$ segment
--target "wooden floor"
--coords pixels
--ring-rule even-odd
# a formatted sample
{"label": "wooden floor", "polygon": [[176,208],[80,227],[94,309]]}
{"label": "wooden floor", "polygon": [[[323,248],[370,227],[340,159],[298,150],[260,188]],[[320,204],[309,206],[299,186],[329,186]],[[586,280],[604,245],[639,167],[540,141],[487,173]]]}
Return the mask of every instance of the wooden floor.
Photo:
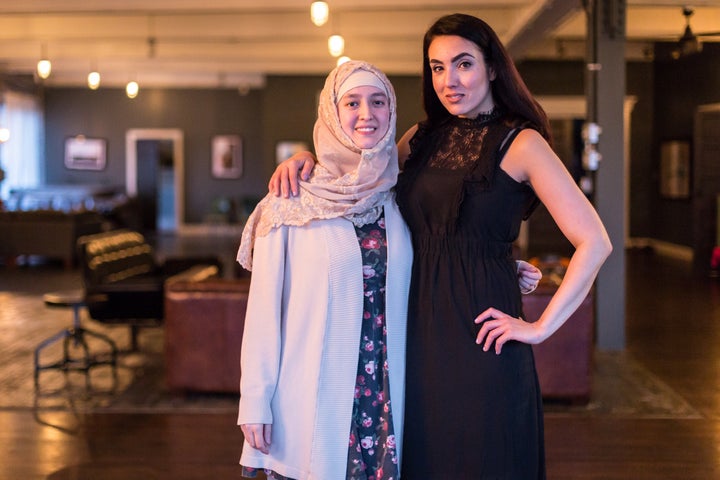
{"label": "wooden floor", "polygon": [[[656,256],[646,251],[634,251],[627,255],[627,352],[692,405],[701,415],[697,418],[637,418],[609,415],[546,414],[546,452],[549,480],[656,480],[661,479],[696,480],[720,479],[720,280],[694,277],[685,263]],[[242,439],[233,414],[97,414],[78,416],[62,412],[46,412],[36,416],[31,409],[0,409],[0,479],[105,480],[150,479],[239,479],[237,463]]]}

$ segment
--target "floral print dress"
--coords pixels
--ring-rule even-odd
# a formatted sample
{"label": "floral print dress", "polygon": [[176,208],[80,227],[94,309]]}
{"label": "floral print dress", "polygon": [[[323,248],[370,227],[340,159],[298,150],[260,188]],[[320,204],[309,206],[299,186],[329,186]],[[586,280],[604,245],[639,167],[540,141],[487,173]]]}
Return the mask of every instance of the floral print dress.
{"label": "floral print dress", "polygon": [[377,222],[356,228],[363,258],[364,304],[357,375],[350,432],[347,476],[347,480],[396,480],[400,474],[392,418],[387,356],[385,309],[385,297],[387,258],[387,240],[383,216]]}
{"label": "floral print dress", "polygon": [[[386,343],[385,299],[387,259],[387,239],[384,218],[382,214],[376,222],[355,228],[360,246],[363,263],[364,293],[364,303],[356,383],[350,429],[346,480],[397,480],[399,476],[399,465],[392,419]],[[242,466],[241,476],[248,478],[256,478],[258,471],[263,470],[269,480],[293,480],[268,469],[259,469]]]}

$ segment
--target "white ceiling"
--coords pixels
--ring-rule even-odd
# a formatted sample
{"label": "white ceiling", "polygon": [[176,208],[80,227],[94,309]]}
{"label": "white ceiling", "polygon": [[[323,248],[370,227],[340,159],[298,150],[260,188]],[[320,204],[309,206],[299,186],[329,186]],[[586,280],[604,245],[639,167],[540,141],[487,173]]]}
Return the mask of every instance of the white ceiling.
{"label": "white ceiling", "polygon": [[[310,0],[4,0],[0,5],[0,74],[31,74],[43,52],[52,61],[53,71],[46,83],[50,85],[84,85],[88,71],[95,69],[102,73],[102,86],[119,86],[134,78],[143,86],[261,86],[267,74],[325,74],[335,65],[327,50],[327,36],[339,32],[346,38],[346,55],[374,63],[389,74],[418,74],[421,66],[421,38],[426,29],[438,16],[455,12],[469,13],[483,18],[494,28],[516,58],[582,58],[584,54],[585,18],[582,0],[327,0],[330,6],[330,22],[320,28],[311,24],[309,14]],[[653,41],[678,39],[685,28],[681,2],[676,0],[627,0],[627,58],[641,58],[649,52]],[[720,31],[720,1],[696,1],[690,23],[695,33]],[[705,37],[706,42],[720,37]]]}

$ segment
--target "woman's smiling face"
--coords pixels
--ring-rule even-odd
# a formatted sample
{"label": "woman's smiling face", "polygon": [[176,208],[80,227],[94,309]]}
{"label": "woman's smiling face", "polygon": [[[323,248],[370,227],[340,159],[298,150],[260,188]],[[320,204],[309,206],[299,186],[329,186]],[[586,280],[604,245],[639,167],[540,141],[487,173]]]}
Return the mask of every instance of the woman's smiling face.
{"label": "woman's smiling face", "polygon": [[453,115],[460,117],[475,118],[481,113],[491,111],[494,107],[494,102],[491,91],[490,83],[495,77],[494,72],[487,67],[482,51],[475,43],[462,37],[453,35],[442,35],[434,38],[428,47],[428,55],[434,90],[443,106]]}
{"label": "woman's smiling face", "polygon": [[342,130],[346,133],[357,147],[363,149],[373,148],[385,135],[388,131],[390,118],[390,110],[388,98],[384,91],[374,86],[358,86],[347,91],[337,103],[338,114]]}

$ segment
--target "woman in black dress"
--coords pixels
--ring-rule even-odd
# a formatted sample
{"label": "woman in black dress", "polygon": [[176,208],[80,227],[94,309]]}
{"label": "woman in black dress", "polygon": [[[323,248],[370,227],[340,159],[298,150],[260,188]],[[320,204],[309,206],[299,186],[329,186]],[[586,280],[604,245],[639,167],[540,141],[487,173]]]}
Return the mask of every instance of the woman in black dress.
{"label": "woman in black dress", "polygon": [[[545,478],[542,405],[531,345],[542,342],[562,325],[589,291],[599,268],[612,249],[600,219],[549,145],[550,132],[546,115],[529,92],[495,33],[485,22],[469,15],[455,14],[440,18],[426,33],[424,41],[423,90],[427,119],[406,134],[401,144],[409,155],[397,185],[397,201],[412,233],[414,256],[408,319],[404,448],[401,473],[403,479],[482,479],[528,480]],[[525,323],[511,248],[523,221],[541,200],[575,249],[562,285],[537,323]]]}

